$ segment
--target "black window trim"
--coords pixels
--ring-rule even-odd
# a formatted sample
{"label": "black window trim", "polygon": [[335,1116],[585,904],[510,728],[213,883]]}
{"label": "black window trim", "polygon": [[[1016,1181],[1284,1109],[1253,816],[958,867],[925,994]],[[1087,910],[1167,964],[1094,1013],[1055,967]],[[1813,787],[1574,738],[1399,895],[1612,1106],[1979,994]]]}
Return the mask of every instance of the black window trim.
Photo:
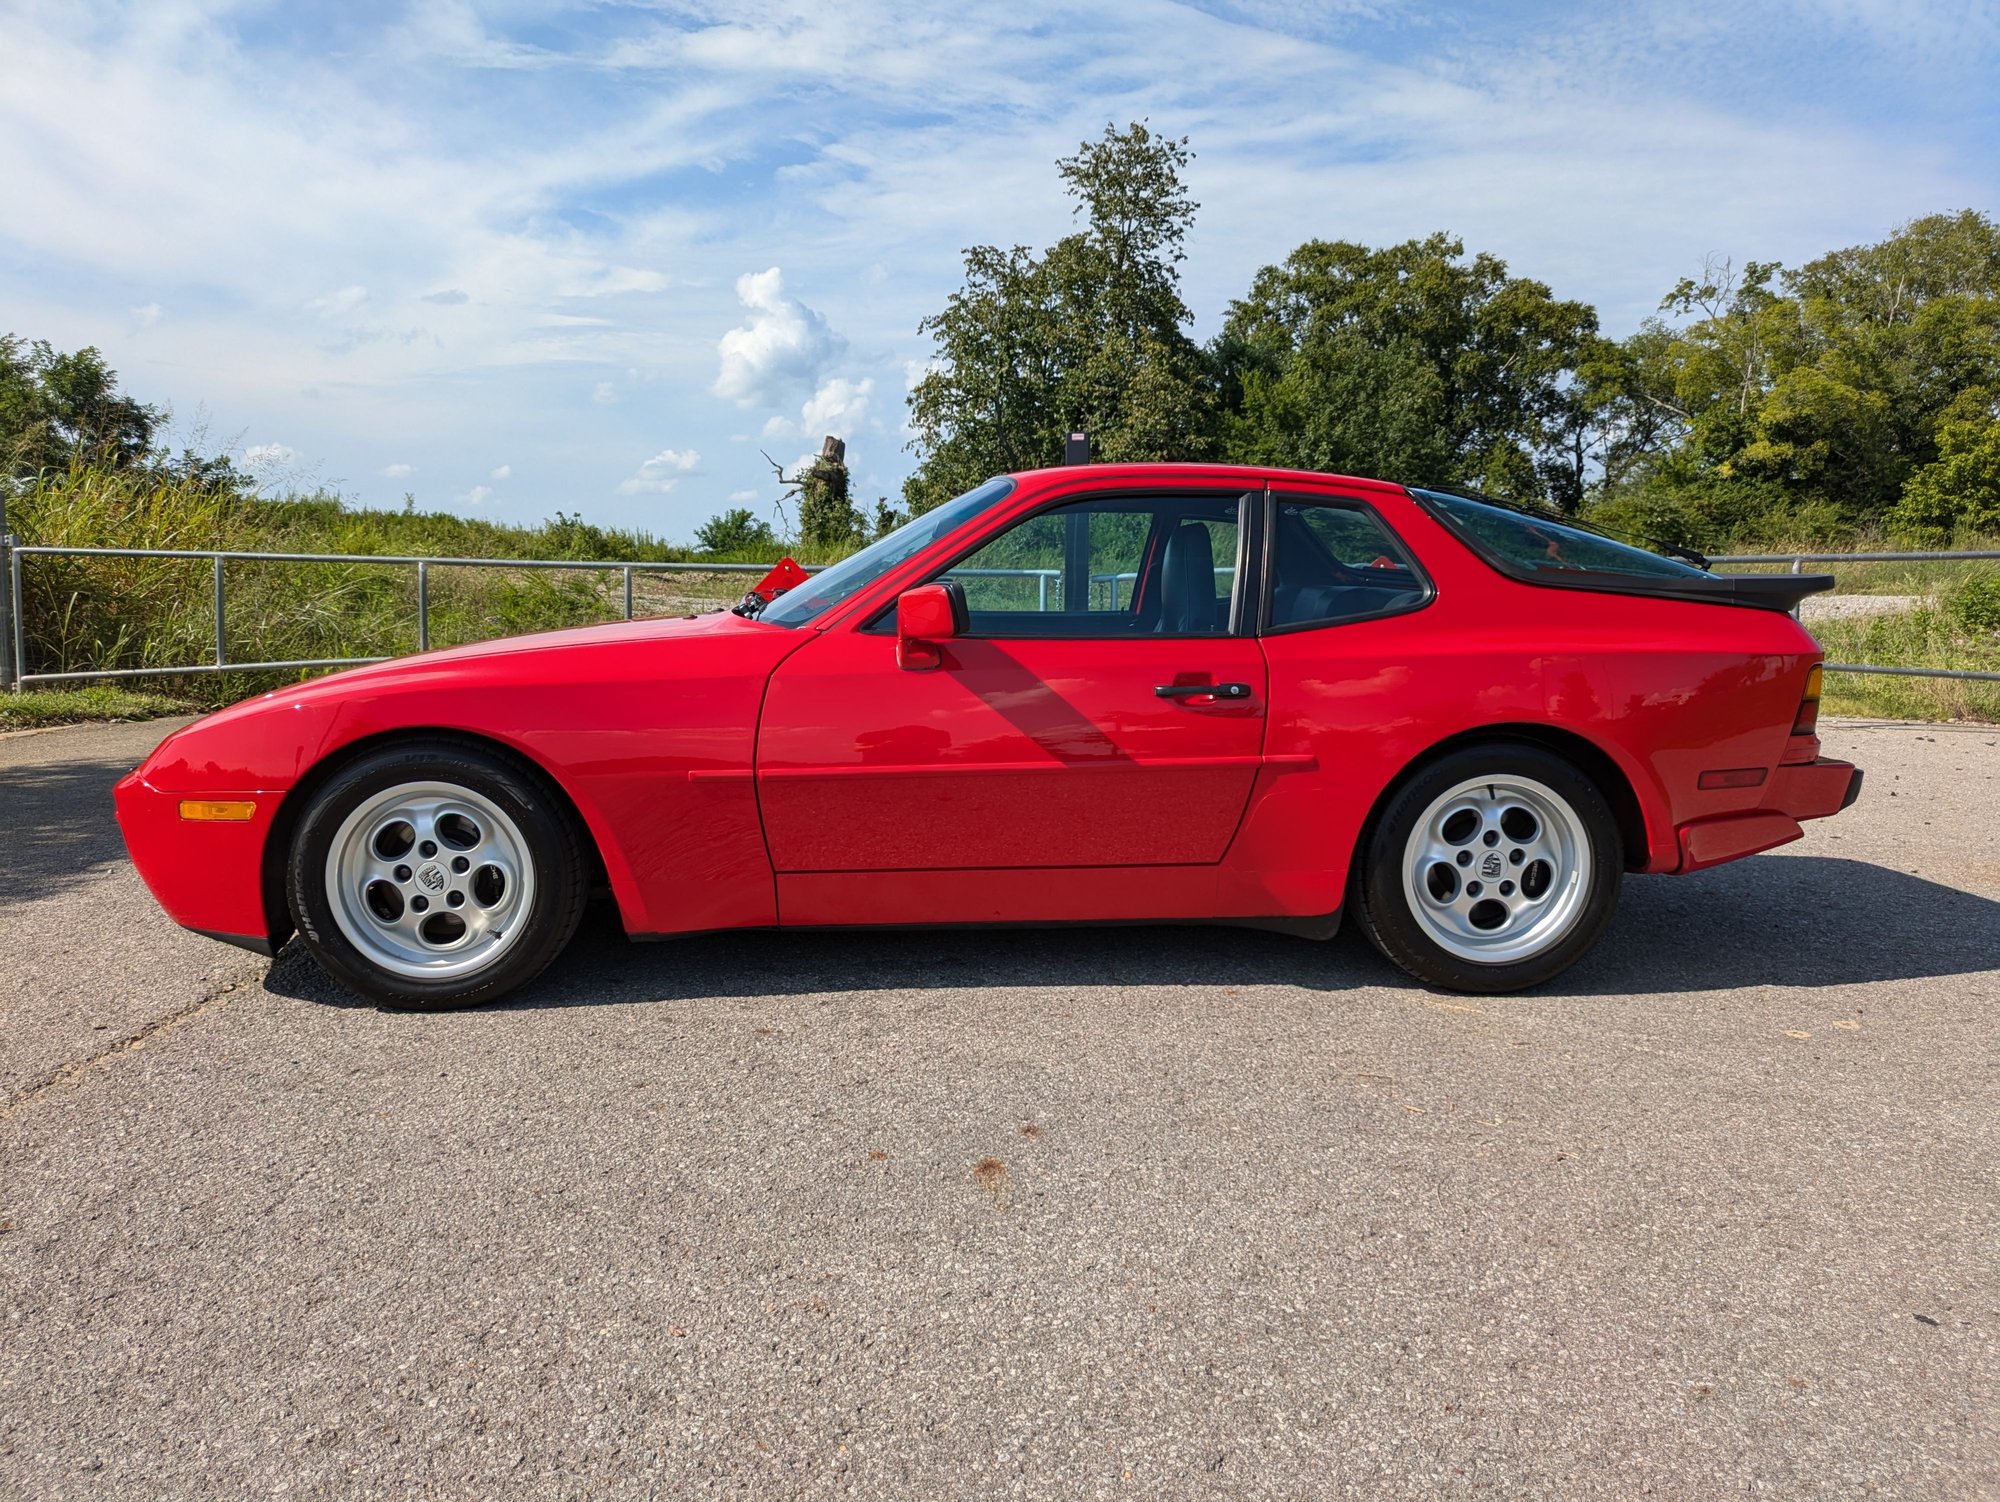
{"label": "black window trim", "polygon": [[[1051,511],[1094,502],[1127,499],[1140,502],[1179,498],[1208,500],[1229,499],[1236,504],[1238,533],[1234,567],[1238,586],[1230,603],[1230,618],[1221,632],[1200,635],[1149,633],[1137,636],[1049,635],[964,636],[969,641],[1193,641],[1229,639],[1254,635],[1245,619],[1250,596],[1247,591],[1262,588],[1262,570],[1254,567],[1248,541],[1262,519],[1261,499],[1268,500],[1269,490],[1259,482],[1239,485],[1125,485],[1101,490],[1075,491],[1055,496],[975,539],[971,545],[905,588],[932,582],[999,537]],[[898,591],[877,611],[853,629],[871,635],[892,632]]]}
{"label": "black window trim", "polygon": [[[1361,498],[1328,492],[1266,489],[1263,508],[1262,551],[1258,573],[1259,600],[1256,633],[1264,637],[1332,629],[1408,615],[1428,608],[1435,600],[1438,592],[1418,553],[1375,505]],[[1328,507],[1359,512],[1371,519],[1401,550],[1410,563],[1410,571],[1421,587],[1419,599],[1392,609],[1326,619],[1273,625],[1270,619],[1274,604],[1276,571],[1275,556],[1278,506],[1285,503]]]}

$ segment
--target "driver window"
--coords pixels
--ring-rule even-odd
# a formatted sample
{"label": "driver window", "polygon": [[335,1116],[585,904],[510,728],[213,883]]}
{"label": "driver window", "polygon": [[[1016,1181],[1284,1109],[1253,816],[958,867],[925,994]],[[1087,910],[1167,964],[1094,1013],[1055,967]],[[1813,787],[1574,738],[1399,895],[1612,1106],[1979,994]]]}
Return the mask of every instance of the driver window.
{"label": "driver window", "polygon": [[965,589],[972,637],[1041,638],[1227,634],[1235,585],[1239,502],[1237,497],[1110,497],[1061,507],[1028,517],[953,565],[938,577],[956,581]]}

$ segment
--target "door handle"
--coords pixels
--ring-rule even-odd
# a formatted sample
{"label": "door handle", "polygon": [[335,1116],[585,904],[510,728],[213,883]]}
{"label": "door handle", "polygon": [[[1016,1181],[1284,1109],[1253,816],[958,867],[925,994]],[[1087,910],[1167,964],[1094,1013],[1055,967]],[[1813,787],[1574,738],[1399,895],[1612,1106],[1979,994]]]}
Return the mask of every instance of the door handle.
{"label": "door handle", "polygon": [[1181,684],[1159,685],[1153,690],[1156,696],[1165,699],[1179,699],[1210,698],[1222,700],[1242,700],[1252,696],[1252,686],[1246,683],[1231,682],[1219,684]]}

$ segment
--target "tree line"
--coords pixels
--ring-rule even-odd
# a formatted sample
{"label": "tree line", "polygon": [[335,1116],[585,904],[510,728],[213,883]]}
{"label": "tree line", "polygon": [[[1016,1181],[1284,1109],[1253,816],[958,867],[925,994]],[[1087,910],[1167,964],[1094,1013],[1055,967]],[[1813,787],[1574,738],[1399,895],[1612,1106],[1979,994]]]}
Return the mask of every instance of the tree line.
{"label": "tree line", "polygon": [[1096,458],[1111,461],[1214,459],[1472,488],[1696,547],[1887,534],[1929,544],[2000,530],[2000,225],[1976,210],[1918,218],[1879,243],[1833,251],[1800,267],[1716,259],[1666,292],[1656,314],[1624,340],[1604,336],[1595,310],[1442,233],[1382,248],[1314,238],[1258,272],[1208,345],[1196,344],[1179,287],[1184,245],[1198,208],[1184,184],[1190,146],[1137,123],[1105,133],[1056,165],[1080,222],[1051,248],[977,246],[964,253],[965,283],[920,329],[933,339],[932,363],[909,397],[917,465],[903,495],[920,512],[994,473],[1060,463],[1067,432],[1088,431]]}

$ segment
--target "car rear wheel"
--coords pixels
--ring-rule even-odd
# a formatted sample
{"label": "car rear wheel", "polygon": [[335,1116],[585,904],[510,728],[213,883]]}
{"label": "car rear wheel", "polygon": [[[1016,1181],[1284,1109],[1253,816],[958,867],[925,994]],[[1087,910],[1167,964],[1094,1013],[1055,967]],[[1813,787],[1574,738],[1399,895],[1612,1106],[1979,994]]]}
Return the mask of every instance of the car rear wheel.
{"label": "car rear wheel", "polygon": [[1393,794],[1373,827],[1358,884],[1363,927],[1381,952],[1421,980],[1446,989],[1493,994],[1543,983],[1573,964],[1600,935],[1615,906],[1624,865],[1617,821],[1598,786],[1570,762],[1539,747],[1496,742],[1456,751],[1420,771]]}
{"label": "car rear wheel", "polygon": [[580,840],[565,815],[520,767],[473,746],[441,740],[383,749],[344,769],[314,795],[296,833],[288,868],[288,896],[295,924],[309,950],[331,974],[365,996],[392,1006],[428,1009],[467,1005],[492,999],[536,976],[564,947],[575,930],[587,891]]}

